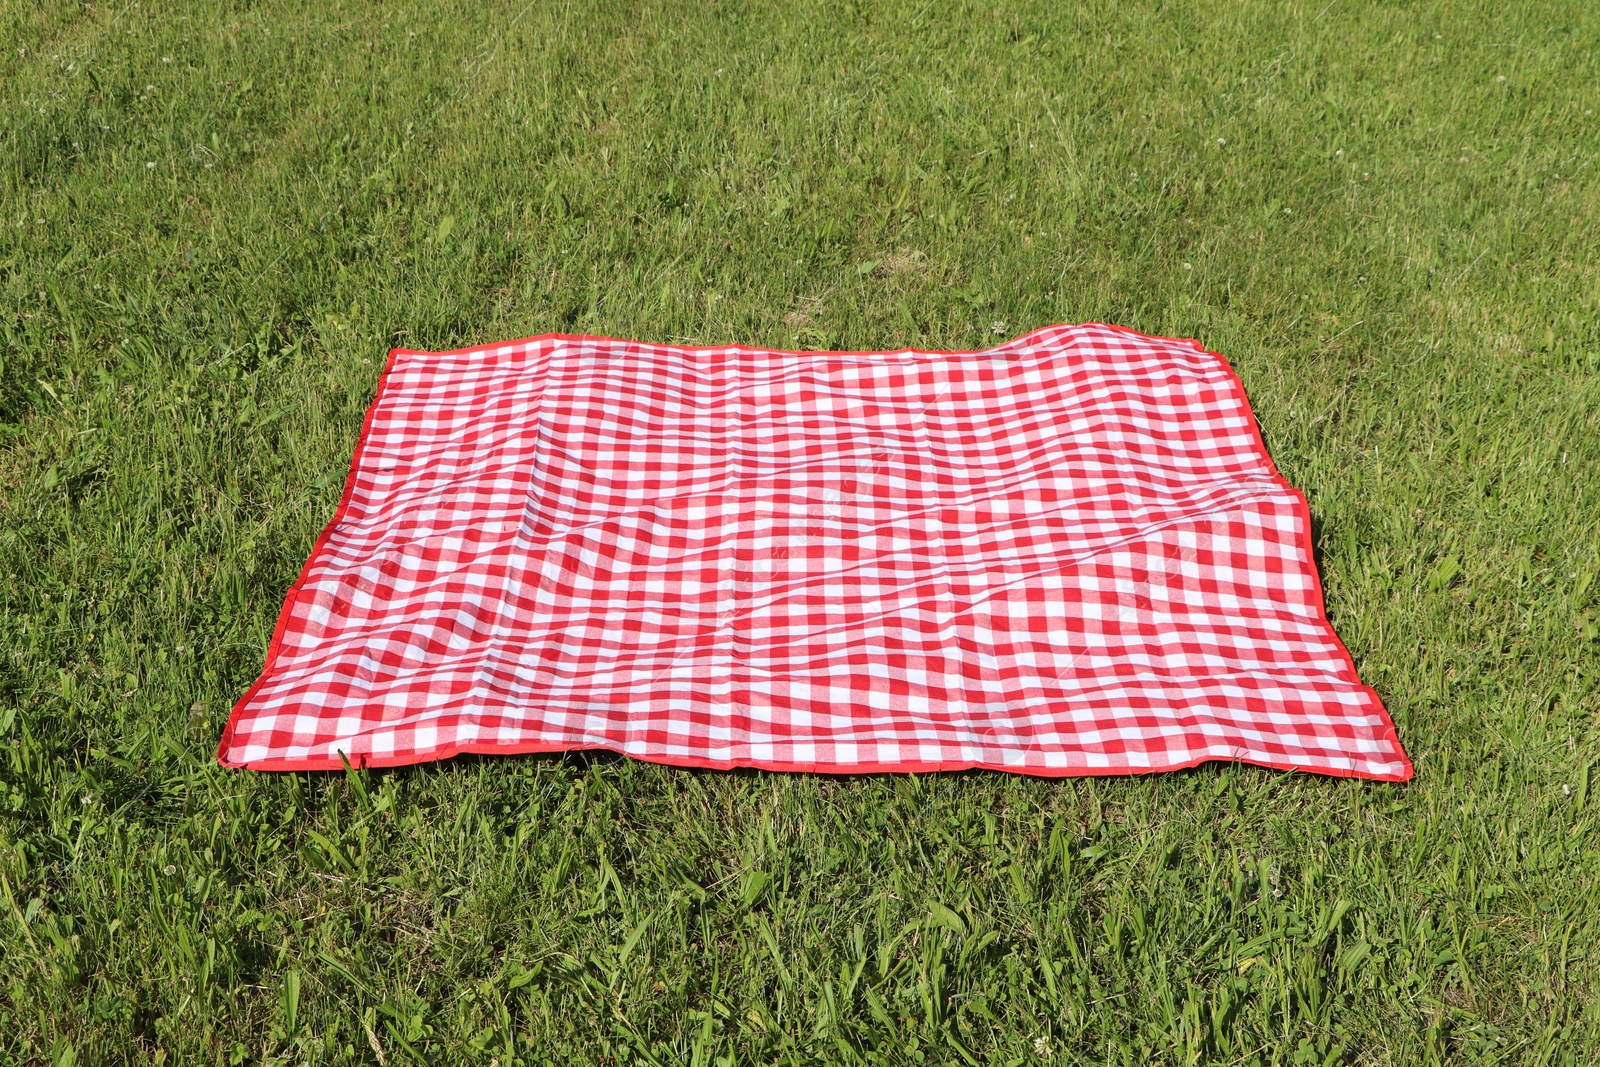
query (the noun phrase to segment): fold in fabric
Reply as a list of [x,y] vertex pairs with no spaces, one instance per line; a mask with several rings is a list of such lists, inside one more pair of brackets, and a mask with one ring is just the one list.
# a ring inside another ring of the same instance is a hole
[[659,345],[559,334],[444,353],[394,350],[363,428],[341,504],[286,598],[261,677],[236,704],[218,749],[221,763],[270,771],[404,765],[458,754],[605,749],[682,766],[838,772],[928,771],[979,767],[1049,776],[1167,771],[1213,759],[1394,781],[1413,773],[1379,697],[1364,685],[1324,613],[1304,498],[1279,476],[1262,443],[1241,384],[1223,359],[1194,344],[1093,324],[1044,328],[985,352],[803,352]]

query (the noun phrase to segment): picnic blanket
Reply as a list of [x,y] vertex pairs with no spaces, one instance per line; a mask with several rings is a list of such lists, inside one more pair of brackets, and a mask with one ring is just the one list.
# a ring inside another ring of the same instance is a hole
[[1390,719],[1325,618],[1305,499],[1278,474],[1260,438],[1242,386],[1226,362],[1197,344],[1095,324],[1043,328],[984,352],[791,352],[552,335],[449,352],[393,351],[361,433],[341,503],[287,596],[259,679],[236,704],[219,745],[222,764],[270,771],[404,765],[458,754],[605,749],[671,765],[829,772],[897,772],[984,768],[1051,776],[1151,772],[1219,760],[1395,781],[1413,774]]

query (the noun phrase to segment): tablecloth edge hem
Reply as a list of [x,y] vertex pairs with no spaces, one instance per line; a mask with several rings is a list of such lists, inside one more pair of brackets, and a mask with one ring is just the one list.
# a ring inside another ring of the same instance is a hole
[[291,615],[291,610],[296,597],[333,533],[343,521],[351,502],[374,420],[392,381],[392,373],[400,356],[409,354],[409,350],[396,347],[391,349],[379,377],[373,400],[368,406],[352,455],[340,500],[333,516],[319,534],[295,580],[287,590],[267,649],[260,675],[232,707],[217,746],[217,762],[224,766],[232,766],[225,757],[246,707],[257,693],[272,677]]
[[[781,760],[736,759],[723,761],[688,755],[638,756],[611,745],[591,744],[573,745],[556,742],[537,741],[513,744],[472,743],[444,746],[420,761],[407,755],[389,757],[360,754],[350,763],[357,768],[383,769],[437,763],[464,755],[494,756],[607,752],[642,762],[685,769],[723,771],[749,770],[836,775],[859,775],[919,773],[950,773],[974,770],[995,771],[1039,778],[1126,777],[1190,769],[1206,763],[1240,764],[1275,771],[1317,774],[1321,776],[1397,783],[1409,780],[1415,771],[1397,744],[1393,750],[1404,768],[1398,774],[1382,775],[1355,770],[1314,767],[1302,762],[1204,756],[1159,766],[1091,768],[1082,766],[1058,768],[1022,767],[984,761],[931,761],[907,760],[849,765]],[[226,768],[274,772],[345,771],[346,760],[340,755],[310,759],[270,759],[242,762],[218,761]]]

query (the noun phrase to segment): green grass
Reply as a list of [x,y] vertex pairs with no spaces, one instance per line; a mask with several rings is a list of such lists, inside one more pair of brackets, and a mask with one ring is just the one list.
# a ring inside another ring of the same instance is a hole
[[[1570,2],[1171,4],[927,1],[811,5],[237,2],[0,3],[0,1063],[573,1063],[1583,1064],[1600,1060],[1600,581],[1600,6]],[[333,507],[387,348],[449,347],[551,331],[796,347],[973,347],[1050,322],[1087,320],[1200,339],[1238,367],[1279,466],[1310,498],[1333,623],[1394,714],[1418,776],[1399,788],[1219,765],[1145,779],[1038,781],[993,774],[858,778],[696,773],[609,759],[467,759],[391,773],[271,776],[219,770],[213,752],[227,709],[258,671],[282,595]]]

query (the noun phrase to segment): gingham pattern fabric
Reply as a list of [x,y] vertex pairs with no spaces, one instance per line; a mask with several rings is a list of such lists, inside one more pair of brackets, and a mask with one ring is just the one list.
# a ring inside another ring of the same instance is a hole
[[982,353],[810,353],[656,345],[589,337],[549,336],[446,353],[394,351],[365,424],[342,503],[286,600],[261,678],[237,704],[219,747],[224,765],[286,770],[408,764],[457,754],[606,749],[673,765],[848,772],[989,768],[1042,775],[1118,774],[1173,769],[1213,759],[1399,781],[1412,773],[1389,718],[1325,620],[1304,499],[1279,477],[1260,440],[1242,388],[1225,361],[1189,341],[1150,338],[1106,325],[1048,327]]

